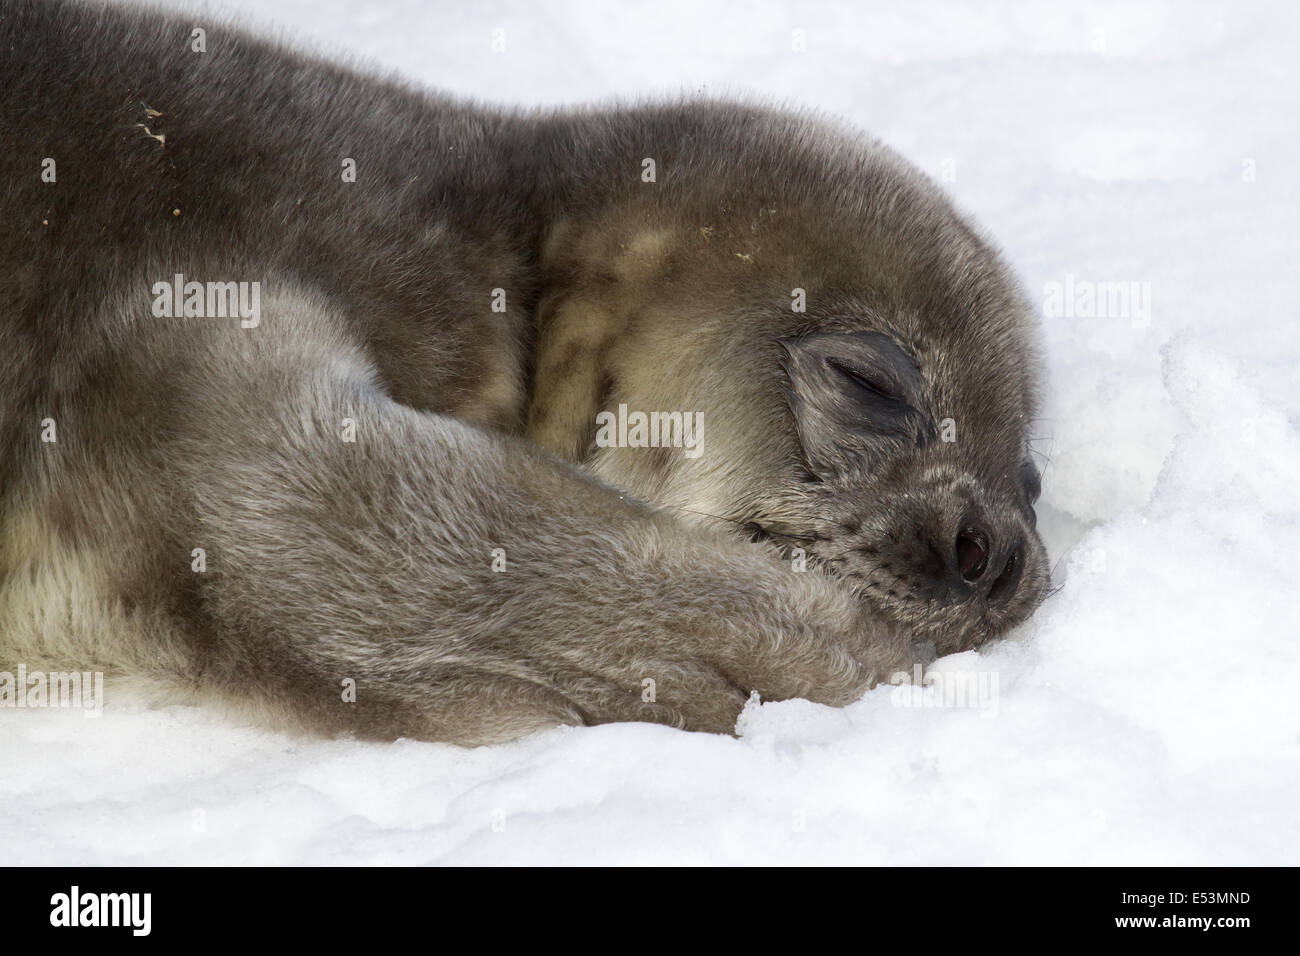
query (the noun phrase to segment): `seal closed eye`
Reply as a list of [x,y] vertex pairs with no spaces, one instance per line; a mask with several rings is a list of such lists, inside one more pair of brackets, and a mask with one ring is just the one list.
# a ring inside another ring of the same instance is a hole
[[889,402],[899,402],[900,398],[895,389],[886,383],[886,379],[879,375],[874,375],[858,366],[853,366],[844,360],[828,356],[825,360],[827,365],[848,378],[871,395]]

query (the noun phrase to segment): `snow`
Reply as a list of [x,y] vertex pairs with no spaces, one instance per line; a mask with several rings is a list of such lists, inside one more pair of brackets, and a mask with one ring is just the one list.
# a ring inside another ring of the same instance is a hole
[[[435,744],[308,740],[247,728],[200,708],[111,706],[96,720],[57,710],[0,714],[0,841],[7,863],[440,863],[1295,864],[1300,861],[1300,590],[1293,578],[1300,530],[1300,334],[1297,330],[1297,15],[1290,7],[1220,3],[896,4],[891,12],[844,4],[746,5],[699,0],[618,6],[572,2],[461,5],[403,0],[241,0],[221,5],[331,51],[348,50],[425,83],[494,102],[561,103],[658,92],[755,93],[841,115],[881,136],[931,173],[1002,242],[1033,295],[1065,281],[1149,283],[1150,316],[1044,317],[1052,389],[1036,443],[1047,463],[1040,519],[1063,587],[1026,626],[997,646],[940,661],[940,672],[984,681],[979,706],[936,706],[933,690],[881,687],[842,711],[793,700],[749,709],[737,740],[635,724],[548,731],[510,745],[470,750]],[[795,29],[805,30],[807,53],[792,52]]]

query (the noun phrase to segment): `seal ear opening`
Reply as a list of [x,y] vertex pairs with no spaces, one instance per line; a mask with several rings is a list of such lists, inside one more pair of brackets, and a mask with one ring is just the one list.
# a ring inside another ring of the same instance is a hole
[[786,374],[786,399],[792,413],[807,469],[819,480],[829,481],[863,475],[886,452],[893,440],[921,435],[921,417],[913,406],[918,396],[921,382],[919,371],[909,356],[887,336],[872,332],[850,333],[814,333],[781,340],[781,364]]
[[1036,503],[1041,494],[1041,474],[1034,462],[1027,457],[1022,463],[1020,471],[1021,486],[1027,501],[1030,506]]

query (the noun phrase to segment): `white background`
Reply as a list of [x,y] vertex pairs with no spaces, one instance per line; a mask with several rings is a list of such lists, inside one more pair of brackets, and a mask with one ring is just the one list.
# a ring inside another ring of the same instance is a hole
[[[881,137],[938,179],[1001,242],[1034,297],[1063,280],[1150,282],[1151,319],[1044,317],[1052,385],[1036,448],[1049,459],[1040,517],[1065,588],[1007,642],[941,665],[997,675],[996,710],[904,706],[907,695],[882,687],[845,711],[789,701],[745,714],[741,739],[691,735],[642,724],[556,730],[507,746],[474,750],[412,742],[308,741],[245,728],[195,708],[111,709],[97,721],[59,712],[0,712],[0,843],[6,863],[300,862],[313,863],[437,862],[1296,863],[1300,857],[1300,490],[1297,180],[1300,138],[1296,17],[1289,7],[1230,3],[751,4],[707,2],[452,4],[396,0],[237,1],[214,8],[333,55],[345,50],[420,82],[491,102],[552,104],[676,93],[755,94],[844,116]],[[807,52],[792,51],[793,30],[805,30]],[[492,52],[493,30],[504,29],[505,53]]]

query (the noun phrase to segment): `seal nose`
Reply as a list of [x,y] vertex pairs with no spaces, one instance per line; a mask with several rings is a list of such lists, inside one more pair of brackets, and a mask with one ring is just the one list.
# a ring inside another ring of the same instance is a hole
[[[993,543],[993,536],[983,528],[970,526],[959,531],[954,542],[953,550],[955,565],[963,580],[974,588],[985,589],[989,602],[1005,602],[1014,594],[1023,571],[1024,559],[1024,544],[1018,539],[1000,551]],[[995,568],[994,573],[989,574],[990,564]]]
[[1005,602],[1014,594],[1020,581],[1024,566],[1024,546],[1022,541],[1016,541],[1008,550],[1001,571],[989,589],[988,598],[991,602]]
[[988,557],[988,535],[976,528],[965,528],[957,536],[955,546],[956,563],[963,579],[968,582],[974,582],[981,578],[987,569]]

